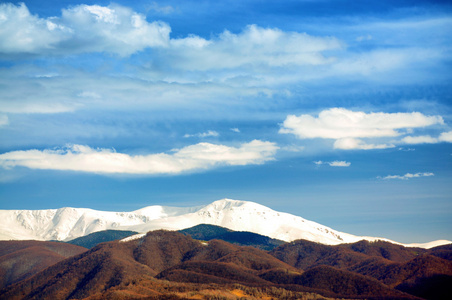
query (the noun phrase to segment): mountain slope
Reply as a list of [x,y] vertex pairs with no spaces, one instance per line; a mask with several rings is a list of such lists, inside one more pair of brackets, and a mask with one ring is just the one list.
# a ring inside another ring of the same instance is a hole
[[330,246],[303,240],[299,240],[280,246],[269,253],[290,265],[309,271],[321,267],[330,267],[376,279],[387,287],[395,289],[428,299],[450,299],[449,287],[452,282],[452,262],[441,257],[450,257],[452,250],[447,245],[431,249],[409,248],[380,241],[374,242],[361,241],[353,244],[345,244]]
[[48,267],[67,258],[87,251],[87,249],[82,247],[55,242],[33,241],[0,241],[0,289],[6,286],[30,277]]
[[91,248],[103,242],[108,242],[121,239],[137,234],[137,232],[131,231],[110,230],[101,231],[92,233],[66,242],[67,243],[87,248]]
[[[152,206],[131,212],[105,212],[88,209],[64,208],[56,210],[1,210],[0,239],[14,239],[61,240],[66,241],[95,232],[109,229],[134,231],[143,233],[153,230],[162,229],[179,230],[201,224],[208,224],[220,226],[236,231],[247,231],[286,241],[301,239],[332,245],[344,243],[352,243],[363,239],[373,241],[382,238],[362,237],[340,232],[314,222],[286,213],[278,212],[256,203],[236,200],[222,199],[202,207],[180,208],[157,206]],[[438,241],[425,246],[428,247],[450,243],[449,241]]]
[[205,224],[201,224],[190,228],[181,230],[179,232],[190,236],[195,239],[201,240],[208,241],[215,239],[226,241],[230,243],[245,246],[251,246],[259,249],[268,251],[273,249],[285,243],[284,241],[269,238],[269,237],[254,233],[250,232],[240,231],[234,231],[218,226]]
[[[240,289],[238,294],[230,299],[236,299],[248,291],[254,299],[272,294],[274,298],[293,298],[310,299],[305,295],[311,295],[311,299],[319,299],[313,293],[342,298],[417,299],[410,295],[394,289],[373,278],[327,266],[318,266],[305,271],[295,268],[259,249],[235,245],[219,240],[213,240],[207,243],[200,242],[178,232],[159,230],[148,233],[140,238],[102,243],[88,251],[62,261],[25,280],[10,286],[0,292],[0,299],[86,299],[128,299],[157,297],[165,299],[180,299],[178,293],[197,292],[207,289],[225,292]],[[216,294],[216,298],[222,298],[220,294]]]
[[[115,241],[101,244],[86,252],[60,262],[46,269],[34,276],[10,287],[0,292],[0,299],[79,299],[106,292],[115,288],[148,279],[167,270],[180,270],[189,266],[199,271],[188,274],[198,273],[198,276],[217,277],[220,284],[228,280],[224,273],[224,266],[229,270],[228,274],[234,278],[231,282],[244,283],[260,283],[266,285],[270,283],[257,276],[257,272],[273,268],[295,269],[260,250],[250,247],[242,247],[233,245],[223,241],[213,241],[206,245],[189,237],[177,232],[159,230],[150,232],[141,238],[124,242]],[[209,269],[214,275],[209,276]],[[146,286],[148,290],[153,286]],[[211,283],[217,281],[207,281]]]

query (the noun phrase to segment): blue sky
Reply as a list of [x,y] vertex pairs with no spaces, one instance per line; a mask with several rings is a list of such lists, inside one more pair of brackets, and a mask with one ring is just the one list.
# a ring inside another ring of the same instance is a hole
[[387,237],[402,242],[423,242],[452,237],[452,6],[445,1],[257,1],[44,1],[0,2],[0,209],[44,209],[68,206],[127,212],[149,205],[191,206],[205,204],[225,197],[258,202],[276,210],[289,212],[351,234]]

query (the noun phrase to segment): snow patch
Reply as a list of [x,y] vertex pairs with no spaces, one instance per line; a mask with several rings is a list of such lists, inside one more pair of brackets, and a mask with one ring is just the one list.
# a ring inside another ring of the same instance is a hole
[[120,242],[127,242],[143,238],[146,234],[147,233],[138,233],[140,234],[136,234],[125,238],[120,240]]

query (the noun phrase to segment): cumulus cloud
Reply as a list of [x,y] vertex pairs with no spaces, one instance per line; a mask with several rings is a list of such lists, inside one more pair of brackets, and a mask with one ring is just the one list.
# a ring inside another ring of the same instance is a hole
[[0,4],[0,39],[4,42],[0,43],[0,53],[7,54],[70,54],[88,52],[108,52],[123,55],[129,55],[135,52],[140,51],[147,47],[153,47],[166,46],[169,41],[170,26],[161,22],[147,22],[144,15],[134,12],[130,9],[119,5],[110,5],[106,7],[97,5],[78,5],[67,9],[63,9],[61,17],[52,17],[44,19],[30,13],[26,5],[22,3],[17,6],[12,3]]
[[205,137],[215,137],[219,136],[219,133],[217,131],[209,130],[210,131],[200,133],[192,134],[185,134],[184,136],[185,138],[194,137],[204,138]]
[[349,167],[351,164],[351,162],[343,161],[337,161],[325,162],[320,160],[318,161],[314,161],[314,164],[319,165],[327,164],[328,165],[334,167]]
[[390,175],[383,177],[379,177],[377,178],[385,180],[396,179],[407,180],[409,179],[423,177],[427,177],[434,176],[434,173],[428,172],[422,172],[424,173],[418,172],[420,173],[411,174],[413,173],[407,173],[404,175]]
[[332,108],[321,111],[317,117],[305,114],[299,116],[291,115],[287,116],[280,129],[279,133],[284,133],[293,134],[301,139],[310,139],[315,138],[332,139],[336,140],[333,146],[338,149],[381,149],[395,147],[391,144],[368,144],[360,138],[371,138],[396,137],[405,133],[400,130],[405,130],[437,124],[445,124],[441,116],[427,116],[419,112],[405,113],[368,113],[357,111],[353,111],[343,108]]
[[144,155],[136,155],[132,156],[124,153],[118,153],[111,149],[95,149],[81,145],[72,145],[63,149],[51,150],[32,150],[8,152],[0,155],[0,165],[7,169],[19,166],[35,169],[65,170],[98,173],[103,174],[149,174],[153,175],[164,174],[178,174],[192,171],[205,170],[221,166],[236,166],[254,164],[260,164],[273,159],[278,148],[275,143],[257,140],[235,147],[206,143],[200,143],[175,150],[171,154],[163,153]]

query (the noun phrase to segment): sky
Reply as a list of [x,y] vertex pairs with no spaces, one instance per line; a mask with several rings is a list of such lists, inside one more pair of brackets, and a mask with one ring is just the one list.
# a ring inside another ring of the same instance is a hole
[[282,212],[287,212],[350,234],[383,237],[406,243],[452,238],[452,4],[447,1],[254,0],[242,1],[104,1],[42,0],[38,1],[0,1],[0,209],[45,209],[65,207],[79,207],[110,211],[131,211],[150,205],[176,206],[180,207],[204,205],[223,198],[252,201]]

